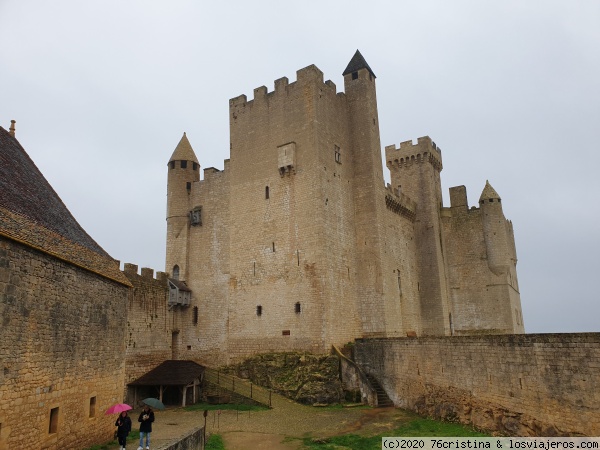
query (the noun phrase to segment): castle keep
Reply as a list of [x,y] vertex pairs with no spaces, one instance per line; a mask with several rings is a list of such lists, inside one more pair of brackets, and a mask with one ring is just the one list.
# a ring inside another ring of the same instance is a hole
[[337,92],[334,82],[323,80],[323,73],[313,65],[297,71],[297,80],[277,79],[272,93],[264,85],[255,89],[252,101],[243,95],[230,100],[230,159],[225,161],[223,171],[207,167],[201,180],[199,161],[185,133],[168,162],[167,242],[166,269],[170,274],[170,303],[182,324],[173,331],[173,346],[187,349],[186,356],[210,364],[225,363],[257,352],[299,350],[326,352],[332,344],[343,344],[356,338],[524,333],[516,271],[516,254],[512,225],[504,216],[500,197],[487,182],[476,206],[469,209],[465,186],[450,188],[451,206],[443,207],[441,185],[442,153],[429,137],[385,147],[386,164],[391,173],[391,184],[384,185],[374,73],[358,50],[343,73],[345,92]]

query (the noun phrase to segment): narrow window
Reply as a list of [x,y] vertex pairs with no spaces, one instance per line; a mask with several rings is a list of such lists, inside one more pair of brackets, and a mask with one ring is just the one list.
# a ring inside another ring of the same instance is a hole
[[270,197],[269,186],[266,186],[265,189],[265,199],[269,199]]
[[178,265],[175,265],[173,268],[173,279],[178,280],[179,280],[179,278],[180,270]]
[[272,246],[272,251],[275,252],[275,244],[273,241]]
[[191,190],[191,186],[193,184],[190,182],[186,182],[186,188],[189,192]]
[[352,72],[352,80],[358,79],[358,72]]
[[451,335],[452,337],[454,334],[454,328],[452,315],[453,314],[449,313],[449,323]]
[[257,316],[261,316],[262,314],[262,305],[257,305],[256,310],[256,312]]
[[253,275],[256,276],[256,264],[257,263],[253,262]]
[[402,296],[401,279],[400,275],[400,271],[398,268],[397,273],[397,281],[398,285],[399,295]]
[[187,161],[182,160],[181,162],[180,160],[180,167],[183,169],[187,168]]
[[335,162],[339,164],[341,164],[341,154],[340,147],[336,145],[334,147]]
[[300,302],[297,302],[295,305],[295,313],[297,314],[301,313],[301,306]]
[[95,417],[96,413],[96,396],[90,398],[89,409],[89,417],[91,418]]
[[196,306],[194,306],[193,311],[193,324],[196,325],[198,324],[198,307]]
[[58,425],[59,409],[58,407],[51,409],[50,413],[49,430],[49,434],[52,434],[57,433],[58,429]]
[[196,163],[194,161],[192,165],[193,171],[196,171],[198,168],[198,164]]

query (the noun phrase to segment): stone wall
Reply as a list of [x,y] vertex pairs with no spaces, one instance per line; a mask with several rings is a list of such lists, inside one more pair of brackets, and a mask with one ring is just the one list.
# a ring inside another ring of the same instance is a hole
[[175,443],[168,445],[161,450],[203,450],[205,447],[205,430],[204,426],[195,429],[187,435],[183,436]]
[[[137,265],[125,263],[123,272],[134,287],[129,290],[127,298],[126,353],[125,393],[127,390],[127,384],[151,370],[166,360],[173,359],[173,344],[177,353],[177,335],[173,336],[172,332],[177,316],[167,305],[168,293],[167,277],[165,273],[157,272],[155,279],[153,270],[148,268],[142,268],[139,275]],[[133,402],[133,397],[127,396],[128,400]]]
[[[2,320],[0,331],[0,400],[0,449],[25,448],[37,449],[84,448],[96,443],[111,440],[114,429],[114,418],[103,414],[112,404],[123,402],[124,362],[128,287],[109,280],[9,240],[0,237],[0,309]],[[51,409],[57,412],[56,428],[50,432]]]
[[575,334],[502,335],[389,339],[368,339],[356,341],[355,358],[365,371],[375,376],[397,406],[410,409],[435,418],[461,422],[507,435],[518,436],[539,436],[600,435],[600,332]]

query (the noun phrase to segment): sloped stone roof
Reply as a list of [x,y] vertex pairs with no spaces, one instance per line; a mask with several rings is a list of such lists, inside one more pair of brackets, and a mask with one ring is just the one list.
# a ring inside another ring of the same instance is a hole
[[191,161],[199,164],[198,160],[187,137],[185,131],[181,139],[168,162],[179,160]]
[[350,73],[358,71],[358,70],[366,68],[370,72],[372,76],[376,78],[374,73],[358,49],[344,71],[342,75],[344,76]]
[[193,382],[195,378],[200,378],[204,371],[204,367],[190,360],[166,360],[158,366],[132,382],[127,384],[133,386],[137,385],[156,386],[161,385],[165,386],[169,385],[174,386],[187,385]]
[[486,180],[486,184],[483,190],[479,200],[482,201],[482,200],[495,199],[500,199],[500,196],[490,184],[488,180]]
[[14,240],[65,261],[123,284],[130,286],[129,282],[119,269],[119,264],[91,238],[79,224],[16,139],[7,132],[4,128],[0,127],[0,235]]

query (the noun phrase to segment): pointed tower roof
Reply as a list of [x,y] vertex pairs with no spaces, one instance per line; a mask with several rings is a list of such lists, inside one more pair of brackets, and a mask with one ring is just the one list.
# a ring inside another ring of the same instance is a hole
[[179,160],[191,161],[199,164],[198,160],[187,137],[185,131],[182,137],[174,151],[169,161],[169,162]]
[[68,262],[125,285],[130,286],[129,282],[119,269],[119,264],[99,245],[92,239],[80,225],[19,143],[10,133],[0,126],[0,235],[16,241],[57,258]]
[[486,180],[486,184],[484,188],[480,197],[480,202],[483,200],[493,199],[497,199],[499,200],[501,199],[499,195],[495,190],[490,184],[488,180]]
[[374,73],[367,63],[366,61],[358,49],[355,53],[342,75],[344,76],[350,73],[355,72],[361,69],[367,69],[373,77],[377,78]]

